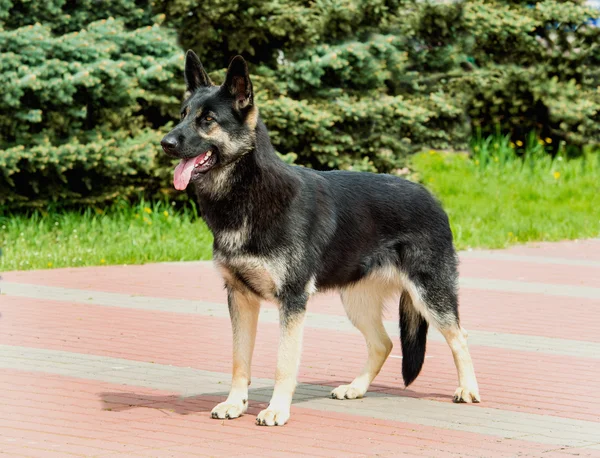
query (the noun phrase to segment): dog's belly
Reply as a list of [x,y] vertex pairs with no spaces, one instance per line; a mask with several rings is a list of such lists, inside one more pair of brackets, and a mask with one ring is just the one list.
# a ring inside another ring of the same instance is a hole
[[226,256],[215,254],[214,261],[224,280],[227,285],[236,289],[249,290],[254,293],[267,300],[274,300],[283,285],[287,271],[287,265],[280,260],[273,260],[266,258],[246,255],[234,256]]

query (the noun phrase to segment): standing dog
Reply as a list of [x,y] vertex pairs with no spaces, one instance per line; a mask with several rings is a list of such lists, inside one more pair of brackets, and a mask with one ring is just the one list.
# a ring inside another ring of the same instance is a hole
[[407,387],[417,377],[423,364],[429,322],[438,328],[450,346],[458,373],[459,386],[454,395],[454,402],[480,402],[478,387],[464,332],[459,324],[457,297],[457,260],[447,216],[435,199],[420,185],[389,175],[339,171],[321,172],[287,165],[277,156],[253,99],[253,90],[246,63],[240,55],[231,60],[223,86],[214,86],[197,56],[188,50],[185,63],[186,91],[181,111],[181,122],[160,142],[166,154],[181,159],[174,172],[174,185],[179,191],[193,185],[204,219],[214,235],[214,261],[224,278],[233,332],[233,374],[231,391],[227,399],[212,410],[212,418],[236,418],[247,411],[252,357],[261,299],[278,303],[281,331],[274,391],[268,408],[258,414],[257,423],[261,425],[284,425],[290,417],[290,407],[295,389],[307,300],[317,290],[339,289],[347,315],[364,336],[368,349],[368,359],[361,373],[349,384],[333,389],[331,396],[337,399],[361,398],[383,365],[393,346],[382,322],[382,306],[388,298],[398,295],[402,353],[402,376]]

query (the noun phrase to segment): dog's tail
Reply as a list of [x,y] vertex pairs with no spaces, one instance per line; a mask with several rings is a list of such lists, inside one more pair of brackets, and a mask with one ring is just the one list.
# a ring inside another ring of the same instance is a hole
[[411,298],[407,292],[402,292],[400,299],[400,306],[399,310],[400,322],[400,335],[403,358],[402,363],[402,373],[405,386],[409,386],[418,376],[422,368],[425,356],[428,325],[427,321],[423,317],[414,307]]

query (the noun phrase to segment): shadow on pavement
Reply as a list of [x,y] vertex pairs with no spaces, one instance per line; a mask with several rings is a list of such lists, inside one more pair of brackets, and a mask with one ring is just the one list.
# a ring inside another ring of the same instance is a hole
[[[185,415],[195,413],[210,412],[216,404],[225,400],[227,396],[227,391],[223,391],[186,396],[172,395],[151,395],[125,391],[121,392],[103,392],[99,394],[103,410],[119,412],[137,408],[150,408]],[[374,385],[365,397],[404,397],[434,399],[451,401],[451,397],[447,394],[431,393],[419,393],[406,389],[391,388],[388,386]],[[339,385],[328,381],[322,384],[299,384],[292,404],[302,407],[303,402],[328,398],[330,390]],[[249,397],[250,401],[249,412],[252,413],[254,409],[260,410],[267,406],[273,390],[272,386],[249,389]],[[353,400],[337,401],[340,402],[353,402]]]

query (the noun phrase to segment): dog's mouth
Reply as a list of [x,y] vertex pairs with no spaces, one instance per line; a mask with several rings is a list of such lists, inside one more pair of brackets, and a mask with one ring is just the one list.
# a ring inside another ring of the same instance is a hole
[[185,190],[189,183],[191,181],[210,170],[217,163],[217,153],[215,149],[210,149],[195,157],[187,159],[182,159],[176,167],[174,171],[174,187],[178,190]]

